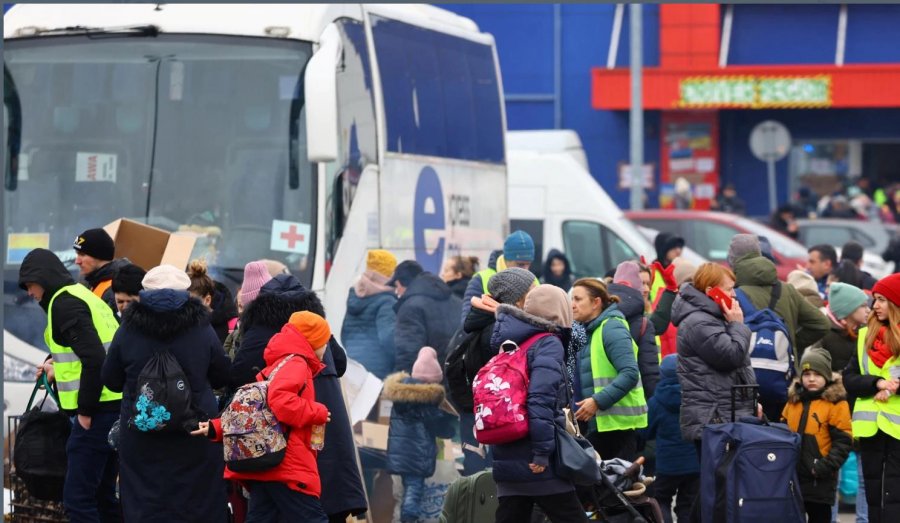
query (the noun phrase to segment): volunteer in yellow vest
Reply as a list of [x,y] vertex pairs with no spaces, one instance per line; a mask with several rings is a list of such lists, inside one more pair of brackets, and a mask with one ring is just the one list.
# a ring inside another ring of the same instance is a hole
[[75,263],[80,267],[80,275],[93,293],[109,305],[115,315],[117,311],[114,293],[111,287],[113,276],[121,266],[130,263],[126,260],[114,260],[115,245],[113,240],[105,230],[100,228],[86,230],[73,241],[73,248],[75,252]]
[[638,348],[631,336],[626,319],[618,308],[619,297],[609,295],[606,285],[599,280],[591,278],[581,278],[574,283],[571,291],[574,320],[584,324],[588,339],[587,345],[579,350],[578,372],[579,384],[576,418],[587,425],[587,438],[603,459],[622,458],[630,461],[636,457],[636,429],[647,427],[647,407],[637,362]]
[[517,230],[508,236],[504,243],[503,251],[493,251],[490,256],[487,268],[476,273],[469,282],[465,291],[460,319],[460,325],[464,324],[471,306],[471,300],[476,297],[480,298],[484,294],[488,294],[487,284],[491,276],[507,268],[515,267],[529,269],[535,258],[535,245],[529,234],[523,231]]
[[[657,260],[651,265],[652,275],[651,273],[650,302],[655,309],[658,300],[664,290],[668,287],[674,286],[674,268],[671,266],[674,259],[681,255],[685,242],[683,238],[667,232],[660,232],[655,238],[654,243],[657,253]],[[677,291],[677,288],[672,291]]]
[[900,274],[894,274],[881,280],[873,287],[874,303],[867,327],[860,329],[856,358],[852,358],[844,373],[844,383],[849,395],[856,397],[852,417],[853,438],[858,438],[870,522],[875,523],[900,521],[900,398],[897,394],[900,383]]
[[102,386],[101,371],[108,347],[119,325],[108,306],[83,285],[76,284],[60,260],[48,249],[35,249],[26,256],[20,267],[19,284],[47,313],[47,325],[44,338],[52,356],[38,369],[38,374],[45,372],[58,386],[61,410],[72,416],[73,428],[66,447],[68,463],[64,486],[63,503],[68,518],[72,523],[121,521],[120,509],[116,496],[117,456],[107,443],[107,436],[120,411],[121,394],[111,392]]

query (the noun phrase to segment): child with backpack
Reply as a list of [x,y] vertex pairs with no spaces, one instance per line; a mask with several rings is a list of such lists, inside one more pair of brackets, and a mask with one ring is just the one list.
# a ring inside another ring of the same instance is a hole
[[678,521],[689,521],[692,505],[700,487],[700,469],[696,446],[682,438],[679,418],[681,409],[681,387],[677,375],[677,354],[671,354],[663,358],[660,368],[660,379],[655,393],[648,403],[649,412],[647,429],[642,429],[641,433],[648,441],[656,439],[656,479],[653,484],[654,493],[653,497],[658,501],[666,523],[672,523],[672,504],[675,497],[674,511]]
[[811,347],[806,350],[801,360],[801,376],[794,381],[788,393],[788,401],[782,416],[792,431],[801,433],[801,450],[798,465],[798,476],[809,523],[829,523],[831,519],[831,509],[835,498],[839,470],[848,457],[852,444],[850,411],[846,401],[846,392],[842,384],[840,375],[831,371],[831,354],[822,348]]
[[[317,446],[312,435],[321,436],[331,415],[323,404],[316,402],[313,379],[324,367],[322,360],[332,333],[325,319],[315,313],[304,311],[292,314],[289,321],[269,342],[264,353],[266,366],[257,376],[257,388],[262,381],[267,383],[265,402],[251,403],[252,395],[241,392],[247,385],[239,389],[222,418],[200,423],[193,435],[203,435],[225,444],[226,479],[240,480],[250,492],[249,505],[246,522],[292,521],[321,522],[329,521],[320,504],[321,485],[317,463]],[[244,430],[234,431],[233,421],[228,417],[240,419]]]
[[387,376],[384,383],[383,397],[393,402],[389,432],[387,453],[388,471],[401,476],[404,489],[401,511],[401,523],[418,521],[421,517],[420,510],[426,479],[434,474],[438,451],[435,438],[451,438],[455,434],[457,417],[451,410],[445,399],[445,392],[442,384],[443,373],[437,359],[437,352],[432,347],[422,347],[410,373],[400,372]]

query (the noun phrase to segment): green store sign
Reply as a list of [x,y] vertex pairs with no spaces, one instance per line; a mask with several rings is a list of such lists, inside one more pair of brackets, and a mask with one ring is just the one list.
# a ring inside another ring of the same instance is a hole
[[747,108],[793,108],[828,107],[832,106],[831,93],[831,78],[828,74],[810,77],[765,77],[743,76],[719,77],[691,77],[680,80],[680,98],[676,105],[686,108],[736,107]]

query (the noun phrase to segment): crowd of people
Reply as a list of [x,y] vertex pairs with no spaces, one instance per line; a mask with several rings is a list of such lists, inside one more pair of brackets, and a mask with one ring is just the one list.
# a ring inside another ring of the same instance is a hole
[[[343,521],[368,509],[339,382],[350,357],[384,382],[383,398],[393,401],[385,467],[398,478],[403,492],[397,516],[402,523],[421,521],[425,482],[435,471],[439,438],[461,438],[464,476],[490,468],[498,490],[497,522],[527,522],[536,508],[553,522],[588,521],[578,487],[559,472],[555,457],[558,433],[572,420],[603,460],[655,454],[646,471],[657,475],[651,490],[667,521],[698,519],[703,428],[746,416],[784,422],[804,440],[797,475],[809,522],[832,521],[839,474],[850,452],[858,452],[861,474],[857,513],[876,523],[900,517],[900,501],[890,488],[900,474],[900,278],[865,279],[855,263],[838,264],[831,245],[812,247],[808,266],[782,282],[759,237],[740,233],[730,241],[727,266],[707,262],[697,267],[681,256],[685,240],[663,232],[655,238],[656,260],[626,260],[608,274],[575,279],[564,253],[551,250],[538,277],[530,270],[537,256],[532,238],[522,230],[511,233],[482,269],[477,258],[457,255],[446,260],[438,276],[385,250],[368,250],[365,270],[348,293],[340,343],[332,335],[321,300],[276,262],[261,260],[248,263],[236,299],[195,260],[186,270],[163,264],[148,271],[113,257],[112,240],[100,229],[86,231],[73,245],[86,285],[76,284],[54,253],[40,248],[30,252],[21,265],[19,283],[47,311],[49,358],[37,371],[54,378],[60,393],[60,408],[73,417],[63,504],[71,521],[224,521],[229,505],[237,521]],[[486,414],[475,403],[471,386],[477,375],[507,343],[523,347],[527,364],[527,437],[495,444],[481,444],[474,433]],[[223,457],[227,415],[232,395],[259,380],[266,382],[269,409],[284,427],[286,450],[279,464],[261,471],[237,470]],[[141,429],[159,414],[144,383],[147,364],[178,365],[191,395],[190,412],[178,430],[163,432]],[[760,310],[775,319],[774,342],[784,347],[785,371],[773,379],[750,360]],[[760,395],[731,399],[735,386],[757,385]]]

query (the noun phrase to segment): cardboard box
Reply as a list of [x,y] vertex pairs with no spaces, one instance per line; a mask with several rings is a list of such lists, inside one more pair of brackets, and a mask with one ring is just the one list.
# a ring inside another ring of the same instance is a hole
[[364,421],[362,423],[362,439],[361,446],[385,451],[387,450],[389,427],[390,426]]
[[105,226],[104,230],[115,240],[115,258],[127,258],[133,263],[148,271],[154,267],[164,264],[170,264],[181,269],[185,269],[190,261],[190,256],[196,240],[196,236],[170,233],[168,231],[127,219],[119,219]]
[[381,398],[378,405],[378,423],[383,424],[389,424],[391,415],[393,402],[387,399]]

